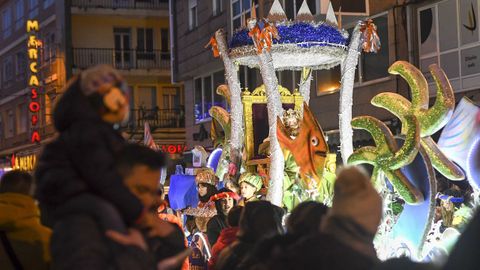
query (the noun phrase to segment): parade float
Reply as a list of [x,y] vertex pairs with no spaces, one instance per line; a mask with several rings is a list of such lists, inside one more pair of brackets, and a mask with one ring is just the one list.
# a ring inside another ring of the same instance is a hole
[[[266,178],[263,185],[267,200],[289,210],[303,200],[317,200],[330,205],[333,194],[336,165],[335,150],[330,150],[320,124],[309,109],[310,85],[313,70],[329,69],[341,65],[341,81],[339,107],[340,150],[342,163],[354,165],[367,164],[373,166],[372,182],[384,200],[384,218],[375,241],[379,257],[384,259],[405,254],[415,260],[434,260],[439,253],[447,253],[459,234],[459,229],[434,220],[438,199],[444,212],[467,219],[474,204],[478,203],[478,190],[480,186],[480,107],[464,97],[455,110],[454,90],[442,69],[436,65],[429,66],[435,82],[435,103],[429,107],[429,86],[421,71],[406,61],[396,61],[388,70],[389,74],[401,76],[409,85],[411,100],[392,92],[381,93],[371,98],[371,104],[389,111],[402,123],[401,133],[394,136],[385,123],[370,115],[352,118],[353,88],[355,71],[361,51],[368,53],[380,50],[380,38],[376,33],[376,27],[371,20],[358,21],[350,37],[347,32],[339,27],[331,5],[324,22],[316,22],[304,0],[295,21],[288,20],[279,2],[275,0],[266,19],[257,18],[254,9],[245,26],[233,33],[229,43],[224,30],[218,30],[208,44],[214,55],[224,61],[226,84],[219,87],[216,92],[226,98],[229,110],[214,105],[209,112],[213,119],[211,135],[215,148],[206,164],[214,170],[221,183],[225,179],[238,179],[240,172],[257,172]],[[443,177],[453,181],[468,180],[473,189],[473,204],[463,203],[463,198],[437,193],[436,171]],[[240,84],[237,70],[242,65],[259,69],[263,83],[251,91]],[[288,89],[278,84],[276,70],[299,70],[302,74],[298,89]],[[374,145],[353,149],[353,129],[362,129],[371,134]],[[194,186],[170,197],[182,200],[176,208],[187,206],[189,194],[195,194]],[[441,130],[441,134],[438,144],[430,137]],[[176,193],[182,188],[170,189]]]

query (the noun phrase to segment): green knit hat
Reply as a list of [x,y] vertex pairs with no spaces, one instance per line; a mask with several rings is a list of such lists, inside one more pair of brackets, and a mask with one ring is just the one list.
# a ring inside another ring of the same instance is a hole
[[245,182],[255,187],[257,190],[258,191],[260,190],[263,184],[261,176],[257,174],[248,172],[242,174],[239,179],[239,184],[242,184],[240,183]]

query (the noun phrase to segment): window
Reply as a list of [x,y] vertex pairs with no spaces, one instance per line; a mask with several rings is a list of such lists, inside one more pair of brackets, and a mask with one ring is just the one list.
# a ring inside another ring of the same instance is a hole
[[11,110],[7,110],[6,114],[7,114],[6,122],[5,138],[10,138],[14,136],[14,126],[15,122],[13,110],[9,109]]
[[222,70],[203,77],[198,78],[194,80],[194,114],[196,123],[206,120],[210,120],[209,109],[213,106],[219,106],[227,109],[225,97],[216,94],[216,90],[219,85],[225,84],[224,75],[224,71]]
[[38,0],[29,0],[29,18],[33,18],[37,16],[38,16],[39,11],[38,6]]
[[138,28],[137,31],[137,59],[145,60],[146,59],[152,60],[156,57],[155,56],[153,52],[154,43],[153,39],[153,29],[151,28]]
[[7,56],[3,61],[3,77],[4,81],[6,84],[11,82],[13,80],[14,76],[14,69],[12,56]]
[[23,52],[20,52],[16,53],[16,57],[15,74],[18,76],[24,77],[22,76],[25,75],[27,64],[26,54]]
[[332,69],[328,70],[321,70],[313,71],[313,77],[312,86],[315,87],[317,95],[321,95],[328,94],[338,91],[340,87],[341,75],[340,68],[340,64]]
[[115,52],[114,56],[115,60],[115,67],[120,69],[131,68],[132,64],[131,43],[131,32],[130,28],[114,28],[114,44]]
[[222,9],[222,0],[213,0],[213,16],[219,15],[223,10]]
[[[474,15],[478,17],[478,0],[464,0],[460,1],[448,0],[419,8],[417,12],[419,60],[421,69],[428,82],[433,84],[433,79],[429,71],[428,66],[435,63],[440,65],[444,70],[452,85],[456,92],[479,88],[480,83],[480,30],[476,27]],[[446,17],[450,20],[441,20]]]
[[23,27],[24,23],[24,4],[23,0],[17,0],[17,1],[15,5],[15,29],[17,30]]
[[12,31],[11,26],[12,28],[12,18],[11,9],[12,8],[8,7],[2,12],[2,26],[3,38],[7,38],[11,35]]
[[16,131],[17,135],[19,134],[26,133],[27,131],[28,119],[28,115],[27,106],[24,102],[23,104],[19,104],[17,107],[16,114],[17,121],[15,121],[16,123]]
[[157,107],[157,90],[155,86],[141,86],[136,89],[135,98],[136,96],[136,104],[142,108],[147,110],[151,110]]
[[169,29],[165,28],[161,28],[163,29],[160,29],[161,36],[161,59],[164,60],[170,60],[170,55],[169,33]]
[[382,45],[380,50],[376,53],[362,53],[360,57],[360,62],[359,62],[361,69],[361,82],[369,81],[382,78],[389,76],[388,69],[390,65],[389,56],[389,50],[388,27],[388,14],[385,14],[372,19],[377,27],[377,32],[381,40]]
[[198,10],[197,4],[197,0],[188,0],[189,16],[189,29],[191,30],[197,27],[198,25],[197,9]]
[[44,0],[43,7],[45,9],[46,9],[54,3],[54,0]]
[[262,81],[260,73],[258,69],[251,68],[244,66],[240,66],[239,68],[239,72],[238,74],[240,83],[242,88],[247,88],[250,90],[248,91],[253,91],[255,88],[259,86]]
[[46,125],[50,125],[53,123],[52,106],[53,99],[55,98],[56,94],[55,89],[53,90],[48,92],[45,96],[45,121]]
[[[232,0],[232,33],[237,29],[242,27],[246,23],[243,20],[250,18],[251,6],[251,0]],[[258,8],[258,5],[256,5],[255,8]]]
[[48,35],[47,33],[43,39],[43,61],[46,62],[55,58],[56,54],[55,35],[55,33],[49,33]]
[[[380,38],[381,44],[381,49],[376,53],[369,53],[361,52],[356,70],[354,82],[361,84],[370,81],[385,78],[389,76],[388,69],[390,65],[389,52],[388,23],[388,13],[381,13],[381,14],[373,16],[371,18],[377,27],[377,32]],[[354,27],[347,29],[350,37]],[[339,69],[335,70],[331,70],[330,72],[336,72],[340,73]],[[339,75],[332,75],[330,75],[334,78]]]

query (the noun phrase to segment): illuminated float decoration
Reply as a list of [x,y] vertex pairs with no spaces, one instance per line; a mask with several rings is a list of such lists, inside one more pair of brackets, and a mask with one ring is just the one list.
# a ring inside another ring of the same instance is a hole
[[[341,64],[342,75],[340,91],[339,127],[342,159],[344,163],[357,164],[367,163],[374,166],[372,181],[385,200],[392,193],[406,201],[402,212],[394,219],[385,218],[391,223],[382,225],[384,230],[378,236],[381,258],[397,256],[400,249],[408,250],[410,258],[420,260],[428,254],[425,242],[432,227],[436,194],[435,169],[447,178],[457,181],[465,178],[464,170],[468,178],[475,179],[473,185],[479,187],[478,172],[480,139],[470,134],[478,134],[479,119],[478,106],[474,106],[477,113],[470,113],[468,120],[464,115],[462,102],[458,113],[453,114],[455,103],[453,90],[444,72],[436,64],[429,67],[436,84],[436,101],[430,108],[428,85],[421,71],[407,62],[401,61],[395,62],[389,69],[390,74],[401,76],[410,85],[412,99],[408,100],[396,93],[382,93],[372,98],[371,104],[388,110],[402,121],[401,137],[395,137],[384,123],[371,116],[362,116],[352,119],[353,90],[354,76],[360,50],[375,52],[381,47],[375,26],[371,20],[358,22],[349,40],[345,31],[338,28],[331,6],[325,23],[313,22],[313,18],[304,0],[296,21],[288,21],[279,2],[275,0],[266,21],[257,19],[254,10],[245,27],[233,33],[231,41],[227,44],[225,31],[218,30],[209,42],[215,57],[222,57],[228,86],[221,85],[216,92],[226,96],[230,111],[214,106],[209,110],[213,120],[211,133],[214,144],[222,149],[220,162],[217,166],[217,175],[221,180],[225,172],[229,172],[233,161],[241,159],[245,119],[250,120],[242,107],[242,91],[237,72],[239,64],[259,69],[264,83],[252,92],[245,89],[243,96],[264,91],[268,115],[269,163],[269,179],[267,199],[278,205],[282,205],[282,196],[285,191],[282,180],[286,170],[284,150],[288,150],[299,167],[301,181],[308,186],[320,186],[325,183],[324,174],[329,155],[328,148],[319,123],[314,119],[308,107],[311,73],[315,69],[327,69]],[[284,124],[279,119],[284,109],[282,101],[286,89],[279,85],[276,75],[277,70],[301,70],[300,92],[286,90],[292,95],[300,94],[306,104],[301,110],[303,117],[299,135],[294,138],[285,132]],[[366,146],[353,151],[353,128],[367,130],[372,136],[376,146]],[[438,145],[430,137],[444,127],[444,131]],[[468,142],[463,139],[466,133],[472,139]],[[316,132],[316,139],[312,139],[310,132]],[[241,170],[240,165],[235,163],[237,171]],[[459,140],[459,144],[454,143],[452,138]],[[469,126],[462,130],[459,126]],[[461,146],[469,146],[456,151]],[[216,157],[221,152],[216,150]]]
[[[329,69],[342,64],[342,75],[341,108],[340,120],[347,125],[350,130],[350,136],[342,147],[342,156],[345,163],[348,156],[343,153],[352,153],[352,142],[350,122],[351,118],[351,102],[355,68],[358,62],[358,53],[362,48],[366,51],[373,52],[377,50],[380,45],[375,26],[371,20],[358,23],[354,30],[350,43],[348,44],[348,34],[345,30],[339,29],[333,10],[330,4],[326,22],[315,22],[306,2],[304,0],[295,21],[288,20],[278,0],[275,0],[266,19],[257,19],[254,7],[252,11],[252,16],[247,21],[245,27],[234,32],[231,41],[227,44],[224,30],[218,30],[206,46],[211,46],[214,56],[222,58],[225,68],[225,74],[230,90],[231,110],[230,114],[231,138],[228,137],[230,156],[240,152],[242,144],[242,123],[243,111],[241,107],[241,90],[237,72],[239,65],[259,68],[265,87],[267,103],[270,149],[269,174],[271,179],[268,190],[267,199],[276,205],[281,205],[282,197],[282,180],[285,160],[277,138],[276,125],[277,117],[281,116],[283,111],[278,82],[275,72],[279,70],[301,70],[300,92],[308,106],[310,91],[311,70],[320,69]],[[345,128],[340,130],[342,139],[345,136]],[[233,161],[239,157],[231,157]]]

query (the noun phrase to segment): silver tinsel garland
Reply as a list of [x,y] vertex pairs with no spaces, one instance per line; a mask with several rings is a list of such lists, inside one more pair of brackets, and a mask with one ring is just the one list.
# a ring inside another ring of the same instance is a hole
[[234,63],[228,54],[228,49],[227,45],[225,32],[221,29],[215,32],[215,38],[217,42],[219,52],[222,59],[224,63],[225,71],[225,75],[230,91],[231,97],[231,110],[230,114],[231,118],[231,137],[230,139],[231,147],[238,151],[230,151],[230,154],[239,153],[242,147],[243,143],[243,139],[242,135],[244,134],[243,129],[243,109],[241,99],[241,88],[236,67]]
[[361,26],[362,22],[358,22],[353,32],[350,43],[348,53],[345,59],[342,63],[341,69],[342,71],[340,97],[339,122],[341,153],[342,159],[344,164],[347,164],[348,157],[353,153],[353,131],[351,126],[353,98],[353,91],[355,72],[356,67],[358,63],[359,50],[361,43]]
[[[273,66],[275,70],[302,70],[305,66],[316,70],[319,69],[329,69],[339,64],[346,55],[346,46],[322,42],[318,42],[319,46],[315,46],[307,48],[301,47],[302,43],[290,44],[276,44],[272,45],[270,52],[272,59]],[[229,55],[231,59],[240,64],[245,65],[251,68],[258,68],[259,64],[256,50],[254,46],[243,46],[241,47],[232,49]]]
[[283,192],[284,157],[278,141],[276,132],[277,128],[276,124],[277,116],[282,116],[283,110],[280,95],[278,89],[278,80],[276,76],[271,53],[265,50],[258,57],[260,61],[260,70],[264,84],[266,87],[267,104],[268,114],[270,147],[270,167],[269,172],[270,178],[270,182],[268,190],[267,198],[273,205],[282,206]]

